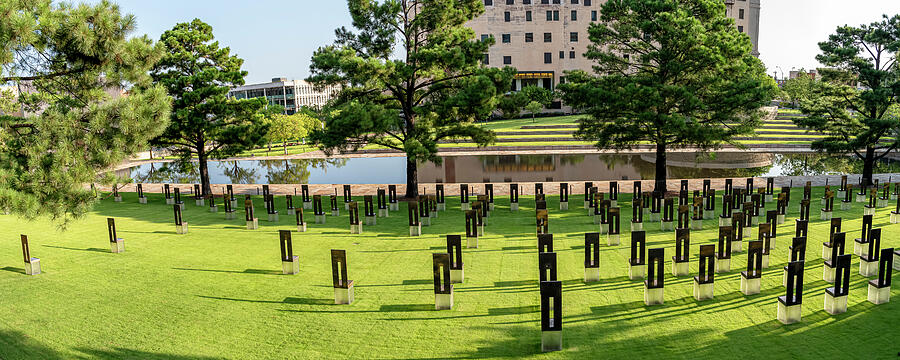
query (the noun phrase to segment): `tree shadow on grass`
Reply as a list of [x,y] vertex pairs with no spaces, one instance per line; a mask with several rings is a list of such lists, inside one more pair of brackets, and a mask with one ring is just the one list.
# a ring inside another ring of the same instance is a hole
[[76,348],[74,350],[88,355],[92,358],[107,359],[138,359],[161,360],[202,360],[221,359],[218,357],[212,357],[155,353],[146,351],[122,348],[102,349]]
[[110,249],[90,248],[85,249],[83,248],[77,248],[60,246],[46,245],[42,245],[40,246],[59,249],[61,249],[79,251],[95,252],[104,253],[110,253]]
[[0,359],[45,359],[50,360],[63,359],[63,355],[39,342],[32,337],[18,331],[10,330],[0,330]]

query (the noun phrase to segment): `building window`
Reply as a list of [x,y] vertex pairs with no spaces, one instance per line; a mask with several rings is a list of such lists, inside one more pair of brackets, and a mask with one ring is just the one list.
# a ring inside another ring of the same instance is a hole
[[743,33],[744,31],[744,27],[742,26],[738,26],[738,28],[739,32]]
[[503,64],[508,65],[512,64],[511,63],[511,56],[503,56]]
[[571,4],[579,4],[579,0],[571,0]]
[[484,42],[488,41],[489,37],[489,35],[487,34],[482,34],[481,37],[481,41]]
[[592,5],[592,1],[590,0],[584,0],[584,5],[586,6],[590,6]]
[[493,1],[491,0],[484,0],[484,4],[485,6],[489,6],[493,5]]
[[502,43],[510,43],[511,41],[511,35],[509,34],[503,34],[501,35]]
[[559,58],[561,59],[565,59],[565,51],[559,51]]
[[545,43],[549,43],[552,42],[552,33],[544,33],[544,41]]
[[509,5],[514,5],[514,0],[506,0],[506,4]]
[[508,12],[504,12],[504,21],[506,22],[510,22],[511,20],[511,13],[507,11]]
[[526,19],[528,22],[532,21],[532,11],[526,11],[525,15]]
[[549,0],[541,0],[541,4],[549,4]]
[[576,55],[576,52],[574,51],[570,51],[569,53],[569,57],[570,59],[574,59]]
[[552,21],[553,17],[553,12],[551,10],[547,10],[546,13],[546,20],[548,21]]
[[531,4],[531,0],[524,0],[521,2],[525,5],[529,5]]
[[525,33],[525,42],[528,43],[533,42],[533,33]]
[[556,10],[554,11],[553,12],[553,20],[555,21],[559,21],[559,12],[560,11]]
[[598,14],[596,10],[592,10],[591,13],[591,21],[597,21],[597,16]]
[[553,0],[553,4],[560,4],[561,2],[561,0]]
[[744,15],[745,11],[744,9],[739,9],[739,19],[744,19]]
[[489,65],[489,54],[484,54],[483,57],[482,63],[485,65]]
[[571,21],[577,21],[577,11],[575,10],[571,10]]
[[570,42],[578,42],[578,33],[576,32],[571,32],[570,35]]
[[552,62],[552,54],[548,52],[544,53],[544,63],[547,64],[551,64]]

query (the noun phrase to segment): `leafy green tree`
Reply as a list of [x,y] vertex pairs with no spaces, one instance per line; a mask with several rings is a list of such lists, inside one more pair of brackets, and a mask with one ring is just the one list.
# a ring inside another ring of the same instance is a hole
[[525,108],[532,114],[533,122],[535,122],[535,114],[539,112],[543,109],[544,105],[537,101],[531,101]]
[[512,92],[499,97],[497,108],[505,119],[512,119],[518,117],[523,109],[527,104],[528,100],[522,92]]
[[167,53],[151,72],[155,82],[164,86],[174,99],[171,121],[164,133],[153,141],[154,145],[170,147],[183,164],[197,157],[203,195],[211,193],[207,160],[226,158],[262,144],[267,130],[263,114],[265,101],[259,98],[238,100],[226,98],[230,87],[244,84],[245,71],[240,70],[244,61],[231,53],[229,47],[221,47],[214,39],[212,27],[196,19],[189,23],[180,23],[163,33],[160,40],[167,48]]
[[407,157],[407,197],[417,197],[417,161],[439,162],[437,142],[447,139],[471,139],[481,147],[496,140],[494,133],[474,125],[474,121],[487,118],[497,107],[499,95],[508,88],[515,69],[485,68],[481,62],[493,40],[476,41],[474,31],[464,25],[483,12],[483,2],[479,0],[387,0],[380,2],[373,0],[347,0],[355,31],[343,27],[337,30],[335,44],[317,49],[312,58],[310,81],[316,84],[339,84],[344,88],[330,106],[323,130],[314,132],[311,137],[326,153],[352,151],[367,145],[376,145],[404,152]]
[[760,108],[770,102],[777,90],[773,80],[766,75],[763,64],[751,54],[751,39],[736,29],[733,20],[726,17],[724,3],[719,0],[609,0],[602,5],[600,21],[589,26],[590,46],[585,56],[594,61],[595,76],[582,71],[568,72],[566,83],[559,86],[567,103],[586,112],[589,116],[583,119],[576,134],[578,138],[594,141],[597,148],[629,149],[639,144],[650,143],[656,145],[656,191],[666,191],[666,150],[673,148],[692,147],[705,150],[719,147],[726,143],[735,143],[732,137],[752,134],[762,115]]
[[871,184],[875,162],[888,155],[900,145],[900,121],[888,111],[897,103],[900,92],[900,80],[896,63],[897,53],[900,48],[900,16],[884,16],[883,20],[859,27],[841,26],[824,42],[819,43],[821,53],[816,57],[819,62],[832,69],[822,72],[822,80],[815,89],[813,96],[801,103],[801,110],[809,117],[793,119],[797,125],[816,131],[825,133],[825,137],[812,142],[813,149],[830,153],[851,153],[863,161],[863,178],[866,185]]
[[[120,180],[106,170],[147,147],[148,140],[158,135],[167,125],[171,108],[170,101],[163,88],[150,85],[148,71],[163,55],[164,49],[144,36],[133,36],[135,21],[133,16],[121,14],[118,7],[104,0],[92,5],[82,4],[54,3],[49,0],[0,1],[0,84],[16,87],[18,95],[8,92],[3,93],[3,113],[0,117],[0,208],[30,219],[47,215],[63,227],[72,219],[81,216],[92,207],[98,197],[84,185],[98,181],[110,185]],[[128,89],[128,96],[112,96],[122,89]]]
[[796,107],[802,101],[810,98],[813,94],[816,80],[810,77],[805,70],[801,69],[798,77],[786,81],[782,87],[783,91],[790,101],[793,107]]
[[317,119],[302,113],[297,113],[292,115],[284,115],[280,114],[273,117],[270,122],[270,126],[268,131],[267,138],[271,142],[281,142],[284,149],[284,154],[287,155],[287,141],[303,139],[307,138],[310,133],[321,128],[321,122]]

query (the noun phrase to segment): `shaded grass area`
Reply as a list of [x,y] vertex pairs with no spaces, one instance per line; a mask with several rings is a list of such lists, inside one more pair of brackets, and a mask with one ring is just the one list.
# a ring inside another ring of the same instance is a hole
[[[848,313],[832,317],[822,310],[825,283],[822,279],[821,243],[827,236],[829,222],[817,220],[819,189],[815,189],[806,266],[802,323],[785,326],[775,320],[777,296],[784,294],[781,281],[801,189],[795,189],[787,223],[778,227],[778,238],[759,295],[745,296],[739,292],[740,272],[746,266],[746,253],[734,254],[731,273],[716,275],[716,299],[699,303],[691,297],[691,278],[673,278],[669,271],[675,236],[647,222],[648,248],[666,247],[666,304],[661,306],[644,307],[642,282],[627,280],[629,195],[622,194],[622,245],[601,247],[601,282],[583,284],[583,233],[598,230],[581,206],[581,195],[571,196],[570,211],[558,211],[558,197],[548,197],[560,276],[564,286],[564,352],[541,354],[537,260],[532,197],[521,197],[521,211],[510,213],[507,198],[499,198],[478,249],[464,249],[466,283],[456,285],[454,310],[433,311],[431,252],[445,252],[444,234],[463,234],[464,218],[456,198],[448,198],[448,207],[420,237],[408,238],[405,205],[359,235],[350,235],[346,212],[322,225],[310,224],[308,233],[293,233],[294,253],[300,257],[301,273],[296,276],[280,275],[278,229],[295,229],[293,218],[284,214],[284,199],[279,196],[280,223],[267,223],[261,199],[255,198],[260,230],[245,231],[242,210],[232,222],[186,199],[184,218],[190,225],[189,235],[175,235],[171,209],[158,194],[151,195],[149,205],[138,204],[134,194],[124,194],[124,203],[101,202],[92,213],[61,233],[49,222],[24,222],[11,216],[0,216],[0,237],[8,240],[0,250],[0,285],[5,291],[0,300],[0,359],[112,358],[116,359],[379,358],[722,358],[751,354],[759,358],[895,358],[899,302],[875,306],[866,301],[865,279],[858,275],[858,258],[853,259]],[[347,306],[332,305],[330,249],[347,249],[350,278],[357,282],[355,304]],[[30,235],[32,255],[41,258],[44,274],[25,277],[18,242],[19,233]],[[716,223],[708,219],[704,230],[692,232],[691,273],[696,275],[698,246],[716,242]],[[127,250],[122,254],[107,253],[106,216],[115,217]],[[850,240],[858,236],[863,206],[856,203],[851,211],[837,211]],[[883,247],[900,246],[900,238],[888,222],[888,208],[881,208],[873,224],[884,229]]]

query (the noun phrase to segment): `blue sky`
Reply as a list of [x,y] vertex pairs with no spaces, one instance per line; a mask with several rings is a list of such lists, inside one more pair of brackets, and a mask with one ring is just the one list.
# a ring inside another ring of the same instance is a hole
[[[176,24],[198,18],[212,25],[217,39],[245,60],[245,68],[249,73],[247,83],[266,82],[272,78],[282,76],[292,79],[302,79],[308,75],[309,59],[316,48],[334,42],[334,28],[350,25],[350,20],[345,0],[259,0],[253,1],[213,0],[111,0],[121,6],[123,12],[134,14],[138,22],[137,32],[158,39],[162,32]],[[900,0],[762,0],[760,44],[761,59],[766,63],[770,74],[779,68],[786,74],[792,68],[810,68],[818,66],[814,58],[818,51],[817,42],[826,40],[838,25],[867,23],[878,20],[883,13],[900,14]]]

